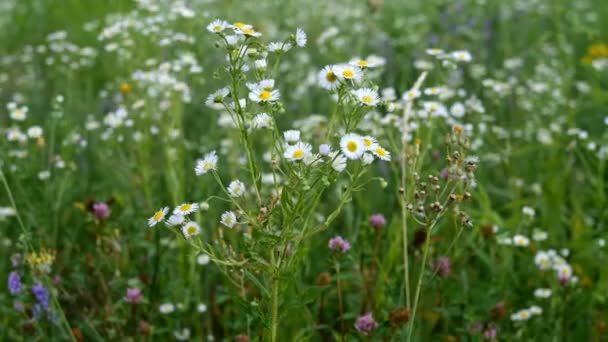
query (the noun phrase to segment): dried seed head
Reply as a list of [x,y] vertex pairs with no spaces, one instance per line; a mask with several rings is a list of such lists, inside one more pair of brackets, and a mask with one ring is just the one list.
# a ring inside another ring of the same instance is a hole
[[331,276],[329,272],[323,272],[319,274],[316,280],[317,285],[320,286],[329,286],[327,285],[331,284]]
[[403,307],[404,308],[399,308],[395,309],[391,312],[389,316],[389,320],[392,326],[395,327],[403,326],[403,325],[407,324],[410,318],[410,312],[407,308]]

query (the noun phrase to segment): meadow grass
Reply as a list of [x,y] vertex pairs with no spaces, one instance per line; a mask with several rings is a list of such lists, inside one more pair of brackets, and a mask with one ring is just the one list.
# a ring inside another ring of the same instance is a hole
[[0,294],[0,340],[52,340],[389,341],[574,341],[598,341],[606,339],[608,274],[605,270],[608,179],[608,22],[608,4],[598,0],[554,1],[507,0],[349,1],[148,1],[5,0],[0,5],[0,227],[2,233],[0,273],[8,285]]

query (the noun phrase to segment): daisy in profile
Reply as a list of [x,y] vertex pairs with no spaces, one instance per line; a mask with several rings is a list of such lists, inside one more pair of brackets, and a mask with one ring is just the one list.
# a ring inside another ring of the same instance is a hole
[[292,144],[298,142],[300,139],[300,131],[296,130],[287,130],[289,131],[285,131],[283,134],[285,140],[288,144]]
[[307,36],[305,32],[300,28],[299,27],[296,31],[295,37],[296,45],[299,47],[305,47],[307,42]]
[[168,218],[166,223],[171,226],[175,226],[183,224],[185,220],[185,217],[182,215],[177,214],[173,214]]
[[318,77],[318,82],[319,86],[323,88],[331,91],[336,89],[340,85],[339,79],[337,73],[336,67],[332,65],[327,65],[319,72]]
[[276,42],[270,42],[268,46],[268,52],[286,52],[290,50],[292,46],[290,43]]
[[175,208],[173,211],[173,214],[181,215],[184,216],[189,214],[192,213],[198,209],[198,204],[196,203],[183,203]]
[[169,208],[168,207],[164,207],[154,213],[154,215],[148,219],[148,225],[151,227],[155,226],[155,225],[163,220],[167,214],[169,210]]
[[192,221],[188,221],[181,229],[183,234],[186,239],[190,238],[190,237],[199,235],[201,233],[201,229],[198,223]]
[[207,25],[207,30],[212,33],[218,33],[222,32],[230,26],[228,22],[218,19],[214,20],[214,21]]
[[205,155],[203,159],[199,159],[197,162],[195,169],[195,174],[198,175],[202,175],[208,173],[206,172],[217,170],[217,164],[218,158],[215,151],[211,151],[211,152]]
[[340,146],[343,153],[348,159],[354,160],[358,159],[362,156],[365,151],[365,145],[362,138],[357,134],[352,133],[348,133],[341,138],[340,142]]
[[229,195],[234,198],[243,196],[246,190],[244,183],[239,180],[234,180],[229,184],[228,189]]
[[227,211],[222,214],[220,223],[229,228],[233,228],[236,224],[237,222],[237,218],[235,213],[231,211]]
[[384,161],[390,161],[391,159],[391,157],[390,152],[385,149],[379,145],[376,144],[373,148],[372,151],[373,154],[380,159]]
[[346,64],[336,66],[336,69],[337,73],[336,73],[340,79],[356,81],[360,79],[362,77],[362,73],[360,68],[358,67]]
[[361,88],[352,91],[353,94],[362,105],[367,106],[375,106],[377,105],[379,101],[379,97],[376,91],[372,89],[368,88]]
[[337,172],[343,172],[347,165],[347,159],[344,155],[337,152],[330,152],[329,155],[332,169],[336,171]]
[[510,317],[512,321],[524,321],[530,319],[530,318],[532,315],[529,309],[523,309],[521,310],[520,310],[511,315],[511,317]]
[[270,128],[272,124],[272,118],[266,113],[261,113],[256,115],[253,119],[253,123],[254,127],[259,128]]
[[468,51],[461,50],[459,51],[454,51],[451,53],[451,57],[455,60],[461,62],[469,62],[472,60],[472,56],[471,55]]
[[444,53],[445,52],[441,49],[437,48],[430,48],[425,50],[428,55],[435,56],[443,55]]
[[287,147],[284,153],[285,158],[290,161],[296,161],[303,160],[311,155],[312,149],[311,145],[306,143],[301,142],[297,142],[295,145],[291,145]]
[[255,31],[251,25],[246,25],[246,27],[244,27],[241,29],[239,29],[235,30],[235,33],[249,37],[260,37],[262,34],[259,32]]
[[205,103],[208,106],[215,109],[222,108],[222,104],[227,96],[228,96],[230,92],[229,92],[228,88],[221,88],[208,96]]

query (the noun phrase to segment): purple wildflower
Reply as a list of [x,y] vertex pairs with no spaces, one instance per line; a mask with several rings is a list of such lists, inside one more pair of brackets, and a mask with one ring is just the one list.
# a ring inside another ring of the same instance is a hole
[[345,253],[349,250],[350,250],[351,246],[349,242],[345,240],[340,236],[337,236],[329,240],[329,248],[333,251],[335,251]]
[[372,331],[378,327],[378,324],[374,319],[371,312],[369,312],[364,315],[359,317],[356,322],[355,324],[355,328],[360,332],[365,335],[369,335]]
[[14,271],[9,274],[8,280],[8,284],[9,292],[13,295],[17,295],[21,292],[22,288],[22,285],[20,275],[16,272]]
[[126,301],[129,303],[133,304],[137,304],[141,303],[143,299],[143,295],[141,289],[137,288],[128,288],[127,290]]
[[497,332],[495,328],[487,328],[483,333],[483,337],[486,339],[495,339],[497,335]]
[[374,214],[369,217],[369,223],[372,227],[377,229],[380,228],[384,227],[386,224],[386,220],[383,214],[379,213],[375,214]]
[[440,276],[444,278],[448,277],[451,272],[451,263],[448,257],[442,256],[437,259],[433,266],[433,268]]
[[32,291],[35,297],[39,303],[42,309],[43,309],[48,312],[49,306],[49,293],[47,289],[41,284],[37,284],[33,286],[32,287]]
[[94,203],[92,206],[93,212],[96,218],[100,220],[102,220],[106,219],[110,216],[111,210],[107,203],[101,202],[97,202],[99,203]]

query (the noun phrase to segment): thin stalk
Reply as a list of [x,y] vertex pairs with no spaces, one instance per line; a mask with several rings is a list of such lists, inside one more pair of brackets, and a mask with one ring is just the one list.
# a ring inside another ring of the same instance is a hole
[[336,277],[337,287],[338,297],[339,311],[339,315],[341,327],[341,341],[344,341],[345,335],[345,330],[346,332],[343,314],[343,304],[342,293],[340,277],[340,265],[339,261],[336,261],[335,268],[336,266]]
[[[408,247],[407,207],[407,162],[406,158],[407,152],[407,141],[409,129],[408,122],[412,107],[413,101],[407,101],[403,114],[402,131],[402,142],[401,165],[401,183],[403,190],[401,194],[402,228],[403,251],[404,275],[406,305],[409,309],[411,303],[410,300],[409,264]],[[423,72],[418,78],[413,87],[412,90],[418,90],[426,78],[427,73]]]

